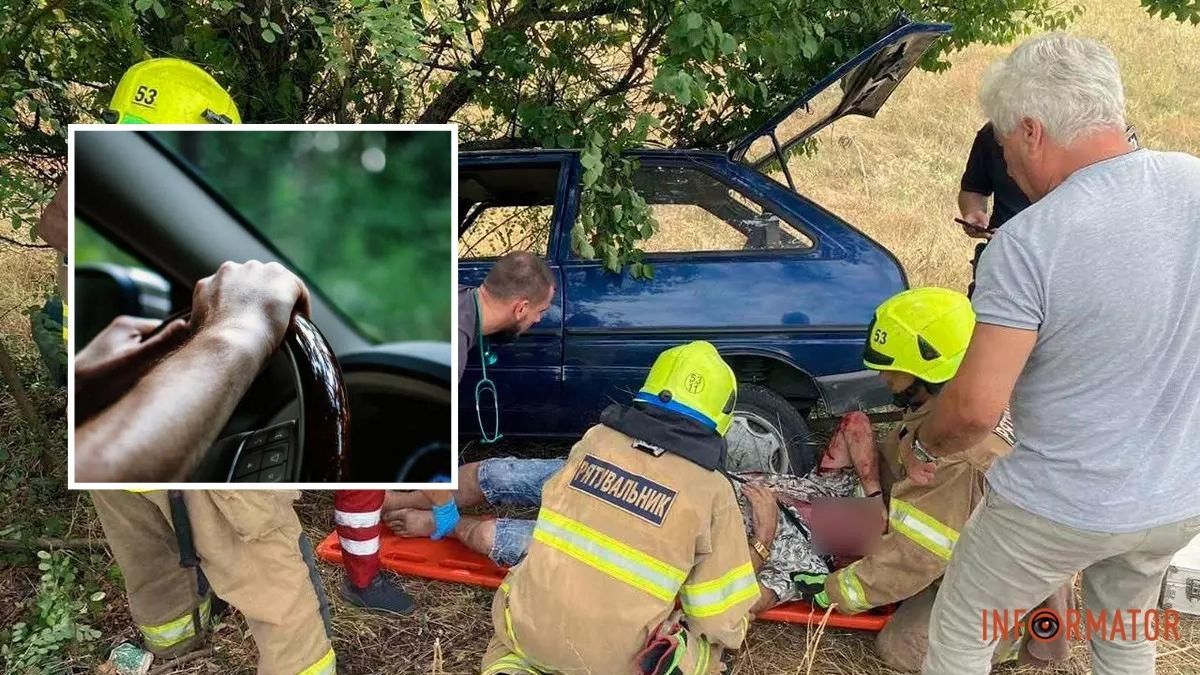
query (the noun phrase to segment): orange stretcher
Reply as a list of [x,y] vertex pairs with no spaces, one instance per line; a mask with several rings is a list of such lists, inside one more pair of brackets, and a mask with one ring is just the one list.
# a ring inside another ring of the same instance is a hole
[[[403,538],[386,531],[382,534],[380,552],[381,566],[398,574],[466,584],[496,589],[504,579],[508,569],[496,565],[487,557],[470,550],[455,539],[449,538],[438,541],[422,538]],[[756,616],[762,620],[815,625],[820,624],[827,612],[801,600],[782,604]],[[866,613],[851,616],[831,612],[826,626],[879,632],[890,618],[894,608],[888,607]],[[342,564],[342,555],[336,532],[331,532],[317,547],[317,555],[329,563]]]

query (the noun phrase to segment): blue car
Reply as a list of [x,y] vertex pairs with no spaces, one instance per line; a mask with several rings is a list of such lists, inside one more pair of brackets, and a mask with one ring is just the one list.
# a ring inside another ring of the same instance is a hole
[[498,391],[499,411],[475,398],[475,386],[481,375],[479,350],[472,351],[460,391],[460,434],[478,437],[477,407],[489,431],[496,412],[503,436],[573,437],[595,423],[608,403],[629,401],[656,355],[669,346],[699,338],[713,342],[736,372],[740,383],[734,423],[729,434],[729,467],[804,472],[814,464],[816,451],[809,441],[809,414],[818,408],[829,414],[886,405],[891,397],[873,372],[863,369],[862,348],[874,309],[882,300],[908,287],[903,267],[891,253],[852,226],[804,196],[780,160],[785,153],[843,115],[872,116],[949,25],[902,22],[881,39],[830,74],[757,131],[723,151],[670,149],[633,151],[640,164],[634,182],[657,220],[656,232],[641,244],[654,271],[650,280],[608,272],[600,261],[583,259],[571,248],[571,231],[579,217],[582,168],[578,151],[558,150],[463,152],[459,158],[459,282],[478,286],[497,257],[511,250],[529,250],[545,258],[558,280],[555,298],[542,320],[517,341],[493,346],[499,360],[487,370]]

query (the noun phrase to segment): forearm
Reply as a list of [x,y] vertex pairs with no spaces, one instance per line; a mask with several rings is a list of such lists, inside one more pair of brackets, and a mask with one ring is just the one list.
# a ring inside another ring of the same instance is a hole
[[994,427],[999,415],[993,420],[987,420],[969,408],[963,398],[966,394],[951,383],[939,397],[928,420],[918,428],[916,435],[922,446],[931,454],[938,457],[945,457],[962,452],[982,442]]
[[140,482],[181,480],[186,477],[202,454],[211,444],[267,358],[230,331],[210,330],[201,333],[180,349],[157,365],[120,399],[76,430],[76,479],[82,482]]
[[965,217],[968,214],[975,211],[981,211],[986,213],[988,210],[988,200],[987,196],[977,193],[963,190],[958,195],[958,205],[960,210],[960,214]]

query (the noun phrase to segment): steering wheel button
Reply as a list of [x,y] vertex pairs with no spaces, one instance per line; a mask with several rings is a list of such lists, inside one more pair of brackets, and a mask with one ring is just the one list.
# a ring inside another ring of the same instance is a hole
[[262,453],[261,466],[264,469],[270,468],[286,462],[288,454],[285,446],[279,446],[281,447],[269,448]]
[[278,466],[262,471],[259,477],[259,482],[284,482],[286,477],[286,466]]
[[243,475],[239,476],[234,479],[234,482],[259,482],[261,474],[257,472],[253,472]]
[[246,453],[241,456],[238,461],[238,466],[234,476],[240,477],[247,474],[256,472],[261,468],[262,453],[256,452],[251,453]]
[[289,435],[289,425],[284,425],[270,431],[266,442],[272,442],[283,441],[287,439]]
[[260,447],[266,444],[267,440],[266,435],[262,433],[255,433],[245,442],[244,449],[251,449]]

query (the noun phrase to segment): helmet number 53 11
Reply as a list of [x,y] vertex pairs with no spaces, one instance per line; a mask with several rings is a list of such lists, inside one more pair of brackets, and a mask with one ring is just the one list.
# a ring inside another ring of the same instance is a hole
[[138,87],[135,93],[134,102],[149,106],[153,106],[157,95],[157,90],[153,88],[149,88],[143,85]]

